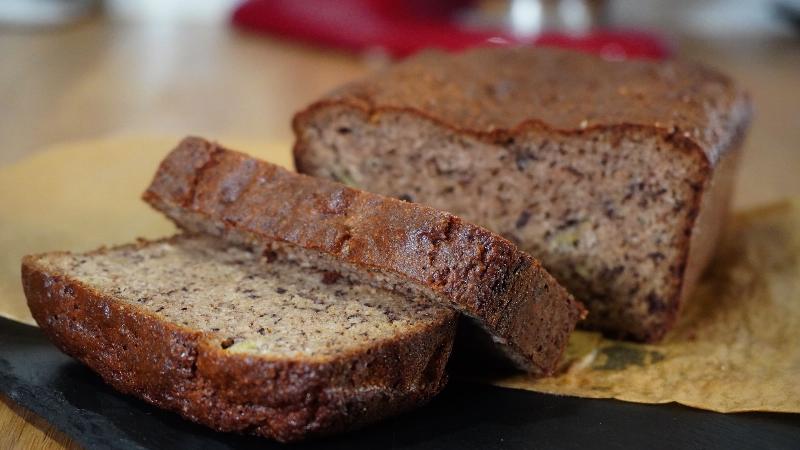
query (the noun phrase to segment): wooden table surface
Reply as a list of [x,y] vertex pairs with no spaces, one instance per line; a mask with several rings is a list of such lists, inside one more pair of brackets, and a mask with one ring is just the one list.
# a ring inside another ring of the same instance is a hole
[[[364,58],[233,32],[221,24],[179,22],[132,25],[99,16],[56,30],[0,29],[0,164],[12,163],[53,143],[122,134],[200,135],[221,140],[228,136],[257,141],[291,140],[289,122],[293,112],[338,84],[365,73],[382,63],[379,58]],[[710,63],[733,75],[751,90],[758,114],[746,145],[734,203],[738,209],[800,193],[800,45],[797,41],[706,41],[683,39],[678,47],[683,55]],[[76,448],[75,443],[11,401],[0,396],[0,448]]]

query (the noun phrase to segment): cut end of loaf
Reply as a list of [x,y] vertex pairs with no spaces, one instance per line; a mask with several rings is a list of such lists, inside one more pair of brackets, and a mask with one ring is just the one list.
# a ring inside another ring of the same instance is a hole
[[369,115],[359,109],[345,105],[331,105],[306,115],[297,127],[299,133],[295,153],[298,170],[312,175],[331,178],[363,189],[437,207],[501,233],[541,260],[545,267],[591,311],[583,325],[617,336],[646,340],[658,340],[669,327],[677,313],[689,238],[708,167],[702,154],[665,134],[642,127],[613,127],[567,133],[532,127],[510,135],[478,135],[458,132],[414,113],[386,111]]

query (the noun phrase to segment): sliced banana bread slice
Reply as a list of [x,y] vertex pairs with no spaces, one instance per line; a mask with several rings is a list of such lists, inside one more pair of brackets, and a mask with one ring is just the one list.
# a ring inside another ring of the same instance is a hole
[[591,311],[584,324],[612,335],[650,341],[659,340],[672,325],[679,309],[711,255],[728,203],[739,148],[750,119],[749,97],[726,76],[700,65],[686,62],[610,61],[588,55],[549,49],[478,49],[455,55],[423,53],[366,79],[345,86],[294,116],[295,156],[297,171],[344,182],[352,186],[442,209],[500,233],[532,254]]
[[409,296],[330,276],[323,272],[278,259],[270,261],[249,251],[224,245],[211,237],[184,236],[100,250],[83,254],[55,253],[25,257],[22,266],[23,285],[31,313],[46,335],[63,351],[85,363],[115,388],[218,430],[252,433],[282,441],[293,441],[351,429],[424,403],[441,390],[447,380],[444,371],[454,337],[456,313],[421,297]]
[[187,138],[163,161],[143,198],[188,231],[210,233],[238,244],[258,248],[267,255],[284,256],[364,283],[429,298],[465,313],[491,334],[500,349],[522,369],[547,375],[554,370],[576,323],[585,311],[530,255],[520,251],[508,240],[449,214],[426,207],[353,189],[338,183],[297,174],[198,138]]

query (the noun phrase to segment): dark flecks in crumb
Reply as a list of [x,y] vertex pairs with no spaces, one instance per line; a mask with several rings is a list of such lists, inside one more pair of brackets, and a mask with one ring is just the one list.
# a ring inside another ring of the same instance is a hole
[[528,210],[523,210],[520,214],[516,221],[515,226],[518,229],[525,227],[528,223],[530,219],[532,213]]
[[264,327],[260,327],[257,331],[260,335],[265,335],[265,329]]
[[336,132],[343,135],[350,134],[352,130],[350,128],[346,127],[338,127]]
[[661,188],[653,192],[652,193],[651,195],[653,199],[657,198],[668,192],[669,191],[665,188]]
[[571,218],[566,220],[557,226],[556,227],[557,230],[561,231],[574,226],[581,222],[577,219]]
[[652,259],[654,263],[658,263],[663,260],[667,257],[661,252],[652,252],[647,255],[650,259]]
[[267,261],[268,262],[274,262],[277,258],[277,253],[269,249],[265,249],[262,255]]
[[652,291],[647,295],[646,300],[648,304],[648,313],[652,314],[665,311],[667,308],[667,306],[663,299]]
[[322,280],[321,280],[323,284],[333,284],[337,282],[341,277],[342,276],[338,273],[330,271],[325,271],[322,275]]
[[573,166],[569,165],[564,168],[566,171],[579,178],[583,178],[584,174]]
[[279,294],[285,294],[287,291],[288,290],[282,287],[277,287],[276,289],[275,287],[275,292]]
[[399,320],[399,317],[396,312],[395,312],[391,310],[384,310],[384,313],[389,321],[392,322]]
[[617,265],[612,268],[604,267],[600,272],[600,278],[605,281],[610,281],[615,279],[624,272],[625,268],[621,265]]
[[234,339],[229,337],[221,341],[220,345],[222,349],[226,349],[230,347],[234,344]]
[[603,206],[604,213],[606,217],[613,220],[616,216],[616,210],[612,201],[604,201]]
[[528,165],[532,162],[538,161],[541,159],[535,154],[529,150],[525,150],[518,152],[515,161],[518,170],[522,171],[526,169]]
[[164,306],[160,306],[154,311],[156,312],[160,312],[166,308]]
[[623,203],[631,199],[633,195],[633,192],[629,191],[628,191],[622,199],[622,201]]

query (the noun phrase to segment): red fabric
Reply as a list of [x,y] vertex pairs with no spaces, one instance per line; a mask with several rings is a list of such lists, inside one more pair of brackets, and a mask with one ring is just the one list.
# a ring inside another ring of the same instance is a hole
[[670,47],[659,37],[648,32],[630,31],[598,30],[585,35],[576,36],[554,33],[545,33],[524,41],[504,31],[476,30],[467,29],[447,19],[449,11],[469,5],[469,0],[449,0],[441,2],[374,0],[249,0],[237,6],[231,22],[239,28],[272,34],[352,51],[362,51],[380,47],[393,56],[402,57],[421,49],[433,47],[448,50],[455,50],[484,45],[518,45],[523,44],[556,46],[594,53],[614,58],[665,58],[671,54]]

